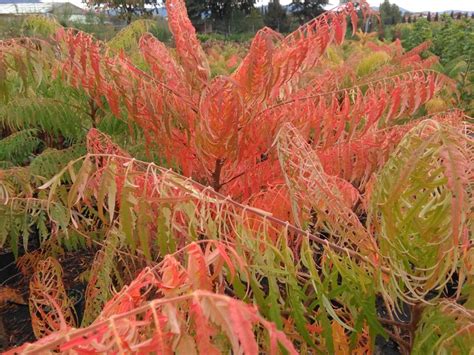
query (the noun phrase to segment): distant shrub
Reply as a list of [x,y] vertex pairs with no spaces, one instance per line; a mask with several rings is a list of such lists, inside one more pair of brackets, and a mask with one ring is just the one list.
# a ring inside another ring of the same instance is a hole
[[441,25],[434,27],[433,36],[433,52],[440,57],[442,63],[445,64],[460,56],[464,56],[474,58],[474,20],[467,19],[460,21],[455,21],[450,18],[446,18]]
[[390,61],[390,56],[388,53],[380,51],[381,52],[373,52],[367,56],[363,59],[361,61],[357,67],[356,72],[359,77],[368,75],[374,72],[389,61]]
[[168,42],[171,37],[167,24],[162,21],[146,19],[141,19],[133,22],[121,30],[114,38],[109,41],[109,48],[117,51],[122,50],[129,51],[136,48],[138,42],[142,35],[148,32],[152,34],[162,42]]
[[48,17],[40,15],[32,15],[25,18],[22,24],[21,28],[24,35],[33,36],[48,37],[54,34],[61,26],[59,22],[53,17]]
[[428,40],[431,40],[433,36],[433,30],[430,22],[423,18],[418,20],[412,25],[412,29],[409,33],[408,37],[405,42],[405,47],[408,49],[412,49],[415,47]]

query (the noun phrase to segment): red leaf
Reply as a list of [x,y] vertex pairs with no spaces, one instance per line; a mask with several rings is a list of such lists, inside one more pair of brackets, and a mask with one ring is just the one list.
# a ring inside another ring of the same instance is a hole
[[196,32],[189,19],[184,0],[167,0],[166,5],[168,16],[168,23],[174,38],[176,47],[176,51],[183,66],[189,83],[196,89],[201,89],[208,81],[210,77],[210,69],[204,52],[196,35]]
[[204,255],[198,244],[192,243],[188,248],[188,263],[187,272],[193,287],[193,289],[198,290],[198,289],[210,291],[212,287],[209,276],[208,269]]
[[237,82],[244,93],[243,96],[248,104],[262,102],[273,88],[272,82],[273,72],[272,67],[272,63],[274,48],[273,41],[279,38],[279,34],[268,28],[264,28],[258,32],[253,40],[249,51],[247,55],[232,77]]
[[344,40],[346,29],[346,22],[345,18],[340,18],[342,19],[335,19],[334,27],[335,35],[335,40],[338,45],[342,44],[342,43]]
[[352,11],[350,15],[351,19],[352,29],[352,34],[354,35],[356,33],[358,25],[358,21],[359,19],[356,11]]
[[403,109],[403,107],[401,110],[402,94],[404,97],[402,87],[398,87],[392,92],[392,96],[391,98],[392,102],[388,116],[389,119],[396,117],[398,117],[401,113]]
[[242,304],[235,300],[231,300],[228,307],[230,319],[232,320],[233,326],[233,330],[236,334],[238,338],[243,349],[244,354],[248,354],[251,355],[259,353],[258,346],[255,340],[255,336],[253,330],[253,323],[254,319],[255,319],[250,310],[250,307],[244,307]]
[[190,309],[193,320],[195,324],[196,337],[195,337],[198,348],[199,353],[202,354],[215,355],[220,354],[219,350],[212,344],[211,340],[214,334],[214,331],[209,325],[208,319],[205,316],[198,301],[193,300]]

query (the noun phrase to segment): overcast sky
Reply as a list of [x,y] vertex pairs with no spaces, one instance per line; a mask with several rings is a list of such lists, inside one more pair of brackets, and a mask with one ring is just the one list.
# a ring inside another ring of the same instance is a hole
[[[474,11],[474,0],[391,0],[390,3],[395,3],[399,6],[405,9],[413,12],[422,11],[432,11],[436,12],[448,10]],[[376,6],[380,5],[384,0],[367,0],[371,5]],[[281,4],[286,4],[291,3],[291,0],[280,0]],[[340,2],[336,0],[330,0],[329,3],[336,5]],[[257,2],[264,3],[268,2],[268,0],[257,0]]]

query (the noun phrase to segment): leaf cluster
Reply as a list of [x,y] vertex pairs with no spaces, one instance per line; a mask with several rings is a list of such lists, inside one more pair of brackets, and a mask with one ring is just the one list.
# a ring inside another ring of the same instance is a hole
[[[399,43],[385,44],[365,36],[347,47],[341,47],[349,25],[356,32],[359,14],[372,15],[367,2],[349,3],[310,21],[286,37],[268,28],[259,31],[249,47],[228,48],[219,42],[203,49],[188,18],[184,0],[168,0],[169,26],[176,46],[171,49],[147,32],[147,21],[133,24],[110,43],[103,43],[84,33],[60,28],[54,37],[42,42],[13,40],[1,43],[0,71],[4,104],[0,112],[5,137],[0,143],[3,165],[0,175],[0,245],[12,249],[25,276],[31,278],[29,305],[37,341],[12,351],[60,351],[64,353],[88,352],[235,353],[373,353],[377,336],[394,339],[404,352],[444,351],[463,352],[470,348],[472,316],[472,185],[473,153],[472,126],[461,109],[425,115],[455,87],[450,79],[433,69],[437,59],[422,57],[429,44],[424,42],[406,53]],[[65,250],[95,251],[86,280],[84,317],[76,319],[62,279],[58,256]],[[28,250],[31,234],[39,233],[40,249]],[[398,319],[400,308],[408,308],[412,317],[408,323]],[[458,281],[448,300],[446,294],[455,277]]]

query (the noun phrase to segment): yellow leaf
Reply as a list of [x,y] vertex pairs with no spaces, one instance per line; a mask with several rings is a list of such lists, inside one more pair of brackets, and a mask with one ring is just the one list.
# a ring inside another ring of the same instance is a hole
[[344,354],[350,354],[348,340],[343,328],[337,321],[333,321],[331,326],[333,335],[334,349],[336,354],[340,355]]

